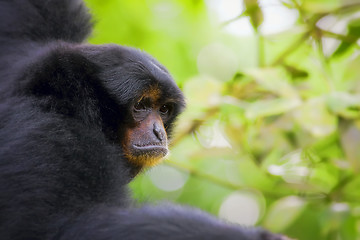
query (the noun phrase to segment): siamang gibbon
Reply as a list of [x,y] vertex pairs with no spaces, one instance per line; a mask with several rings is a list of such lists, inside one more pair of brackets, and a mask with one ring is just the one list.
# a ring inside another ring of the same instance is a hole
[[168,144],[175,119],[184,107],[184,97],[167,70],[149,55],[137,49],[115,45],[90,45],[83,42],[91,32],[92,22],[87,9],[81,0],[0,0],[0,239],[5,240],[109,240],[122,239],[126,240],[223,239],[245,240],[278,239],[282,237],[261,229],[245,228],[225,223],[196,209],[167,204],[156,206],[131,207],[132,203],[127,187],[132,178],[144,168],[155,164],[168,154]]

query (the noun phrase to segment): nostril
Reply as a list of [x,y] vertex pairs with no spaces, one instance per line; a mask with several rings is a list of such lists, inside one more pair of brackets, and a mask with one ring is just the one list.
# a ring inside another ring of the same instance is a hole
[[153,131],[156,137],[161,141],[163,141],[165,137],[165,135],[163,129],[156,123],[154,123],[153,127]]

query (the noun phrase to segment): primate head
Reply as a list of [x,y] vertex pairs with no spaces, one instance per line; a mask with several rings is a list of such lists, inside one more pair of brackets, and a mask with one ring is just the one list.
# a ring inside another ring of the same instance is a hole
[[155,165],[157,163],[168,154],[169,139],[171,135],[172,127],[175,119],[182,110],[184,106],[184,98],[182,93],[167,70],[159,63],[149,55],[136,49],[114,45],[109,45],[105,46],[98,46],[98,51],[91,50],[93,56],[89,58],[96,60],[96,64],[99,68],[99,74],[101,81],[108,90],[109,95],[113,96],[115,101],[124,113],[119,119],[118,131],[121,146],[126,157],[130,163],[139,167]]
[[114,45],[104,45],[100,46],[86,45],[58,44],[55,49],[50,47],[50,51],[46,53],[44,57],[40,57],[42,63],[31,67],[31,80],[27,87],[28,92],[40,99],[40,103],[46,111],[53,111],[81,121],[92,126],[96,125],[100,126],[108,141],[121,147],[126,160],[137,169],[142,167],[151,166],[157,163],[168,154],[169,139],[175,119],[184,107],[184,96],[166,69],[148,54],[132,48]]

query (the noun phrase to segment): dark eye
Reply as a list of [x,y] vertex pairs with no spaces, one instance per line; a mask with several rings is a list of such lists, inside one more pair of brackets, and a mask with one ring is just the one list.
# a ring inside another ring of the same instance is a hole
[[161,106],[159,110],[162,115],[170,115],[170,114],[172,110],[172,106],[169,104],[165,104]]
[[142,111],[146,110],[146,107],[143,100],[138,101],[140,102],[135,103],[134,108],[135,111]]

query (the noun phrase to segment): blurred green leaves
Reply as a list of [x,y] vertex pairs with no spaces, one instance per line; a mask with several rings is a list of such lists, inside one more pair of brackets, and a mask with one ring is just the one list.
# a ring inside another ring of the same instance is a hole
[[[359,41],[360,37],[359,0],[245,0],[240,2],[209,0],[137,0],[133,1],[117,0],[87,0],[96,18],[96,27],[91,39],[91,43],[117,43],[143,49],[153,55],[169,69],[186,95],[188,108],[179,119],[177,131],[172,142],[172,155],[163,164],[137,177],[131,184],[135,197],[142,201],[169,200],[196,206],[228,220],[239,223],[261,225],[273,231],[284,233],[295,239],[358,240],[360,236],[360,51]],[[279,18],[279,23],[289,21],[278,6],[290,9],[296,18],[293,26],[271,34],[264,34],[269,18]],[[235,14],[227,17],[226,8]],[[234,12],[231,6],[239,6]],[[253,29],[246,32],[246,26]]]
[[342,1],[340,0],[303,0],[302,3],[301,9],[308,11],[312,13],[322,13],[332,11],[334,11],[341,6]]
[[344,53],[352,46],[353,46],[360,37],[360,20],[358,17],[357,19],[351,20],[348,25],[348,31],[346,37],[347,38],[343,40],[333,55],[336,56],[340,55]]
[[285,198],[280,199],[271,206],[267,217],[264,224],[267,228],[277,232],[283,232],[287,227],[293,223],[302,212],[306,206],[306,202],[299,198],[294,196],[290,196]]

